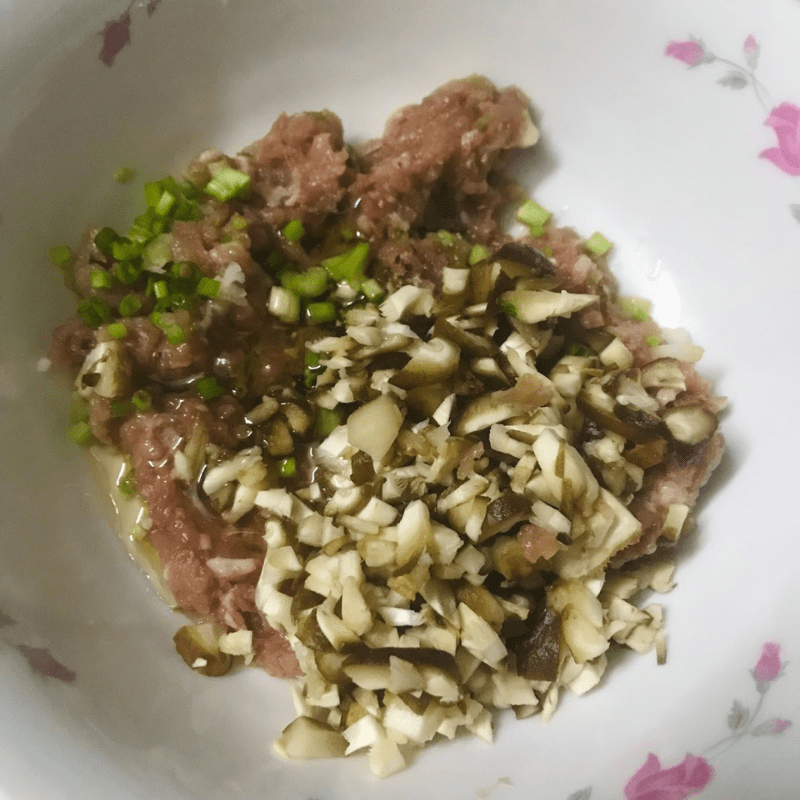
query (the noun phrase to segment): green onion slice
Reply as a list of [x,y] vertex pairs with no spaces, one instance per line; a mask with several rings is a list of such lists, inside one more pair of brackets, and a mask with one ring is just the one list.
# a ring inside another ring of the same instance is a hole
[[79,421],[71,426],[68,430],[67,435],[68,439],[74,443],[80,445],[86,444],[92,438],[92,430],[88,423],[84,421]]
[[214,376],[208,376],[198,380],[195,385],[196,390],[199,396],[204,400],[210,400],[219,397],[224,394],[224,389]]
[[241,171],[228,167],[223,167],[214,176],[205,187],[205,191],[221,201],[225,202],[244,193],[250,187],[250,177]]
[[292,219],[283,227],[282,232],[283,236],[290,242],[295,243],[300,241],[305,234],[305,230],[302,222],[298,219]]
[[150,393],[143,389],[135,391],[131,398],[131,402],[138,411],[145,412],[151,408],[152,404],[152,399]]
[[55,266],[64,267],[70,266],[73,258],[71,249],[66,245],[60,245],[52,248],[49,253],[50,260]]
[[603,256],[611,249],[612,243],[604,236],[598,232],[594,232],[585,243],[586,250],[598,256]]
[[296,474],[296,461],[294,457],[289,457],[281,460],[278,464],[278,469],[280,476],[285,478],[292,477]]

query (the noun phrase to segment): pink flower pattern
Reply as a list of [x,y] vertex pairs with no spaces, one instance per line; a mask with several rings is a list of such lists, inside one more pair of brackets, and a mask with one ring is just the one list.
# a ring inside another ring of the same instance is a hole
[[671,41],[667,46],[665,50],[665,55],[669,56],[681,61],[691,67],[695,67],[703,63],[705,56],[703,44],[695,40],[688,40],[686,41]]
[[[691,67],[716,62],[727,65],[730,69],[717,83],[735,91],[750,86],[761,103],[767,108],[768,93],[755,73],[760,57],[760,45],[752,33],[745,38],[742,47],[746,65],[717,56],[706,48],[702,41],[692,38],[682,41],[672,41],[665,47],[664,55],[679,60]],[[784,101],[773,107],[765,121],[766,126],[772,128],[777,139],[777,145],[760,151],[759,157],[769,162],[786,174],[795,177],[800,177],[800,106]],[[789,208],[793,216],[800,222],[800,204],[791,204]]]
[[800,107],[787,102],[786,101],[773,109],[765,124],[773,129],[777,137],[778,146],[764,150],[760,153],[760,157],[767,159],[789,175],[800,176]]
[[625,785],[625,800],[682,800],[703,790],[713,778],[714,770],[705,759],[688,754],[680,764],[668,769],[663,769],[657,756],[651,753],[643,765]]
[[[624,788],[625,800],[684,800],[703,791],[713,780],[716,772],[710,762],[712,756],[717,756],[746,737],[780,736],[793,726],[792,721],[784,718],[773,717],[756,724],[767,692],[783,674],[785,664],[781,657],[779,643],[768,642],[763,645],[759,658],[750,672],[755,682],[759,698],[752,710],[736,699],[727,718],[729,734],[712,745],[700,756],[687,753],[682,762],[671,767],[663,767],[657,755],[650,753],[644,763],[629,780]],[[590,786],[570,796],[569,800],[590,800],[592,791]]]
[[774,680],[780,675],[782,668],[782,663],[780,655],[780,646],[772,642],[763,644],[762,653],[753,671],[753,676],[758,683],[768,683]]

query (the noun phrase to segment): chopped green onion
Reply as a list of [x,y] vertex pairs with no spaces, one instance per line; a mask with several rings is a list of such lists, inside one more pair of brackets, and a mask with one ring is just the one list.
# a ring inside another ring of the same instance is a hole
[[150,393],[145,390],[142,389],[138,390],[132,395],[131,400],[136,409],[142,412],[148,411],[152,405],[152,399]]
[[545,223],[550,219],[551,213],[533,200],[527,200],[518,210],[517,215],[517,219],[528,226],[533,236],[540,236],[543,232]]
[[307,388],[312,388],[316,383],[318,373],[323,371],[320,362],[321,360],[319,354],[306,349],[304,360],[304,383]]
[[69,414],[69,421],[72,426],[77,422],[88,421],[89,415],[89,406],[87,402],[77,394],[73,395],[73,400]]
[[127,295],[120,301],[118,310],[120,315],[125,316],[133,316],[142,308],[142,302],[138,295],[132,293]]
[[172,236],[166,233],[162,233],[157,235],[149,241],[142,251],[142,256],[143,264],[147,267],[161,267],[172,260]]
[[661,341],[659,337],[655,335],[650,335],[645,338],[645,343],[650,347],[655,347],[660,345]]
[[73,256],[70,248],[66,244],[53,247],[50,251],[49,256],[51,261],[55,266],[66,267],[71,265]]
[[113,284],[113,276],[105,270],[99,269],[90,271],[90,284],[93,289],[103,289],[110,288]]
[[282,232],[283,236],[290,242],[295,243],[300,241],[305,234],[305,230],[302,222],[298,219],[292,219],[283,227]]
[[293,292],[281,287],[273,286],[271,290],[268,307],[269,312],[283,321],[289,323],[298,321],[300,314],[300,298]]
[[120,237],[111,244],[111,253],[116,260],[121,261],[128,261],[140,255],[142,250],[142,243],[124,237]]
[[342,225],[340,229],[340,233],[344,241],[350,241],[354,238],[354,234],[352,230],[346,225]]
[[568,355],[573,356],[587,357],[593,355],[592,351],[584,345],[576,343],[572,343],[569,347],[567,351]]
[[167,325],[164,329],[164,333],[170,345],[177,346],[183,344],[186,340],[186,336],[184,330],[180,325],[174,323]]
[[498,303],[498,309],[509,316],[516,318],[518,313],[516,308],[511,302],[504,300],[500,300]]
[[128,331],[125,325],[121,322],[113,322],[108,325],[107,330],[110,336],[115,339],[121,339],[127,336]]
[[228,167],[223,167],[214,176],[205,187],[205,191],[221,201],[225,202],[233,198],[242,194],[250,185],[250,177],[241,171]]
[[177,203],[177,198],[169,192],[165,190],[161,195],[157,203],[154,207],[155,212],[161,216],[167,216]]
[[135,172],[132,168],[128,167],[120,167],[114,174],[114,179],[119,183],[125,184],[131,181],[135,176]]
[[281,460],[278,464],[279,475],[284,478],[293,477],[296,473],[296,462],[294,457],[289,457]]
[[550,247],[545,247],[541,250],[546,257],[551,258],[553,257],[554,253],[553,249]]
[[131,467],[125,474],[120,477],[117,483],[117,486],[121,493],[129,497],[133,496],[137,492],[137,487],[135,479],[135,470]]
[[115,400],[110,403],[110,411],[112,417],[121,417],[130,414],[134,409],[132,402],[127,400]]
[[196,390],[199,396],[205,400],[210,400],[221,396],[224,392],[223,388],[214,376],[208,376],[198,380],[195,385]]
[[314,433],[316,437],[322,438],[326,437],[341,423],[342,413],[338,406],[332,409],[317,408],[315,413],[314,428]]
[[313,324],[322,324],[334,321],[336,318],[336,309],[333,303],[329,302],[318,302],[307,305],[307,310],[309,321]]
[[386,298],[386,293],[382,287],[373,279],[369,279],[362,282],[361,290],[367,299],[371,302],[376,304],[381,302]]
[[112,272],[119,282],[125,285],[131,285],[138,279],[141,274],[141,266],[133,261],[123,260],[118,262],[112,267]]
[[203,276],[198,282],[196,292],[199,295],[210,298],[214,298],[218,295],[220,288],[220,282],[214,279]]
[[131,529],[130,535],[133,540],[138,541],[142,541],[146,537],[148,530],[138,523],[134,523]]
[[619,302],[622,311],[629,317],[638,321],[645,321],[650,318],[649,309],[649,303],[644,300],[633,298],[621,298]]
[[473,266],[480,262],[488,259],[490,255],[490,251],[484,246],[480,244],[475,244],[471,249],[468,258],[468,262],[469,266]]
[[585,243],[586,250],[598,256],[603,256],[611,249],[612,243],[604,236],[600,232],[595,232]]
[[287,271],[281,279],[282,284],[288,289],[303,298],[307,298],[312,299],[318,297],[324,293],[328,287],[329,281],[329,276],[327,270],[319,266],[309,268],[305,273],[297,273]]
[[79,421],[71,426],[68,430],[67,435],[68,439],[74,443],[80,445],[86,444],[92,436],[92,429],[86,421]]
[[94,236],[94,242],[100,252],[104,255],[109,256],[113,256],[112,249],[113,245],[120,237],[111,227],[104,227]]
[[109,305],[99,298],[90,298],[82,300],[78,305],[77,310],[78,315],[90,328],[97,328],[102,324],[109,321],[112,317],[112,313]]
[[161,300],[167,298],[169,294],[169,290],[167,282],[164,280],[156,280],[153,285],[153,289],[156,300]]
[[231,227],[235,230],[245,230],[248,224],[246,219],[239,215],[234,215],[231,220]]
[[437,233],[437,237],[442,244],[449,247],[453,246],[455,242],[454,236],[450,232],[446,230],[439,230]]
[[322,263],[333,279],[337,281],[346,281],[358,289],[363,281],[363,271],[369,257],[369,244],[361,241],[348,251],[340,255],[325,259]]

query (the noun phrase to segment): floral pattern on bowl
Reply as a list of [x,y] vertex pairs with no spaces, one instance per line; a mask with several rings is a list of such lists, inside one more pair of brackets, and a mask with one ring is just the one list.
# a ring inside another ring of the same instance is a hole
[[[730,733],[707,748],[700,757],[687,753],[683,761],[672,767],[663,767],[658,757],[651,752],[642,766],[629,780],[624,788],[625,800],[684,800],[703,791],[713,780],[715,771],[710,761],[746,737],[778,736],[793,726],[790,720],[778,717],[771,717],[756,724],[764,702],[765,696],[775,681],[782,677],[786,665],[781,656],[779,643],[768,642],[763,645],[760,657],[750,672],[755,682],[758,699],[753,709],[735,699],[727,718],[727,725]],[[591,786],[570,795],[569,800],[590,800],[592,793]]]
[[[682,62],[690,68],[716,63],[724,64],[729,67],[728,72],[718,80],[718,84],[733,90],[742,90],[750,85],[762,106],[766,107],[770,95],[755,73],[759,60],[761,47],[751,33],[745,40],[742,47],[745,60],[745,65],[719,56],[709,50],[703,40],[691,37],[687,40],[669,42],[663,54]],[[783,101],[772,108],[764,124],[774,130],[778,145],[763,150],[758,156],[769,161],[789,176],[800,176],[800,107],[788,101]],[[800,204],[792,204],[790,209],[795,218],[800,222]]]

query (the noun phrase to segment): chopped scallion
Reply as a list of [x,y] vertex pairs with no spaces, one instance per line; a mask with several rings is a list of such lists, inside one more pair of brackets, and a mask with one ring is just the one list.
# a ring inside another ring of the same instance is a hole
[[655,335],[650,335],[645,338],[645,343],[650,347],[655,347],[660,345],[661,341],[659,337]]
[[123,316],[133,316],[142,308],[142,302],[138,295],[132,293],[127,295],[120,301],[119,308],[119,314]]
[[130,497],[136,493],[137,489],[135,478],[135,472],[133,468],[131,468],[123,475],[119,479],[117,483],[117,487],[123,495]]
[[120,237],[111,227],[104,227],[94,236],[94,242],[99,251],[104,255],[108,256],[112,256],[112,246]]
[[71,426],[68,430],[67,435],[70,441],[76,444],[81,445],[86,444],[92,436],[92,429],[86,421],[79,421]]
[[231,227],[235,230],[245,230],[247,227],[247,220],[243,217],[239,215],[234,215],[231,221]]
[[122,260],[113,265],[112,271],[116,279],[121,283],[125,285],[131,285],[138,279],[141,274],[141,266],[137,262],[128,260]]
[[286,288],[304,298],[312,299],[318,297],[324,293],[328,287],[329,281],[329,276],[327,270],[319,266],[309,268],[305,273],[299,273],[287,272],[285,278],[281,281]]
[[50,251],[49,256],[51,261],[55,266],[64,267],[70,266],[73,258],[71,249],[66,244],[53,247]]
[[516,318],[518,313],[516,308],[511,302],[504,300],[500,300],[498,303],[498,309],[509,316]]
[[278,462],[278,469],[280,476],[285,478],[292,477],[296,474],[296,461],[294,457],[287,457]]
[[323,324],[331,322],[336,319],[336,309],[333,303],[329,302],[315,302],[307,305],[307,310],[309,321],[313,324]]
[[611,249],[612,243],[604,236],[598,232],[594,232],[585,243],[586,250],[598,256],[603,256]]
[[120,167],[114,174],[114,179],[119,183],[125,184],[131,181],[135,176],[135,172],[132,168],[128,167]]
[[314,432],[315,436],[322,438],[326,437],[341,423],[342,413],[338,406],[332,409],[317,408],[315,413],[314,428]]
[[294,293],[282,287],[277,286],[273,286],[271,290],[268,307],[269,312],[283,321],[289,323],[298,321],[300,314],[300,298]]
[[99,269],[90,271],[90,284],[93,289],[103,289],[110,288],[113,284],[113,276],[105,270]]
[[112,313],[107,303],[99,298],[91,298],[82,300],[78,305],[77,310],[78,315],[90,328],[97,328],[102,324],[109,321],[112,317]]
[[119,261],[127,261],[135,258],[141,254],[142,250],[142,243],[124,237],[120,237],[111,244],[111,253],[113,257]]
[[300,241],[305,234],[305,230],[302,222],[298,219],[292,219],[283,227],[282,232],[283,236],[290,242],[295,243]]
[[110,336],[115,339],[121,339],[127,336],[128,331],[125,325],[121,322],[113,322],[108,324],[107,330]]
[[154,207],[155,212],[161,216],[167,216],[177,203],[177,198],[169,192],[165,190]]
[[152,403],[152,399],[150,393],[143,389],[138,390],[132,395],[131,400],[136,409],[142,412],[148,411],[151,407]]
[[367,299],[371,302],[376,304],[381,302],[386,298],[386,293],[382,287],[373,279],[367,279],[362,283],[361,290]]
[[645,321],[650,318],[649,307],[649,303],[645,300],[634,298],[621,298],[619,304],[623,312],[629,317],[638,321]]
[[221,201],[225,202],[244,193],[250,184],[250,177],[241,171],[228,167],[223,167],[214,176],[205,187],[205,191]]
[[488,259],[490,255],[490,251],[484,246],[480,244],[475,244],[471,249],[468,258],[468,265],[473,266],[480,262]]
[[180,325],[174,323],[166,326],[164,330],[165,335],[170,345],[177,346],[183,344],[186,340],[185,332]]
[[453,234],[446,230],[440,230],[437,232],[437,236],[441,244],[449,247],[453,247],[455,240]]
[[369,245],[365,242],[360,242],[348,251],[340,255],[325,259],[322,263],[333,279],[337,281],[346,281],[352,286],[358,289],[363,281],[364,268],[369,258]]
[[161,300],[167,298],[169,294],[169,290],[167,282],[164,280],[158,280],[154,282],[153,287],[155,297],[157,300]]
[[218,295],[220,287],[220,282],[214,279],[204,276],[197,283],[196,293],[199,295],[210,298],[214,298]]
[[533,236],[540,236],[543,232],[544,226],[552,214],[536,202],[532,200],[528,200],[519,207],[517,214],[517,219],[528,226]]
[[224,394],[224,389],[214,376],[208,376],[198,380],[194,386],[199,396],[204,400],[210,400],[219,397]]
[[567,351],[568,355],[572,356],[587,357],[592,355],[592,351],[584,345],[577,343],[572,343],[569,347]]
[[131,401],[127,400],[115,400],[110,403],[110,412],[112,417],[119,417],[126,416],[134,411],[134,407]]

